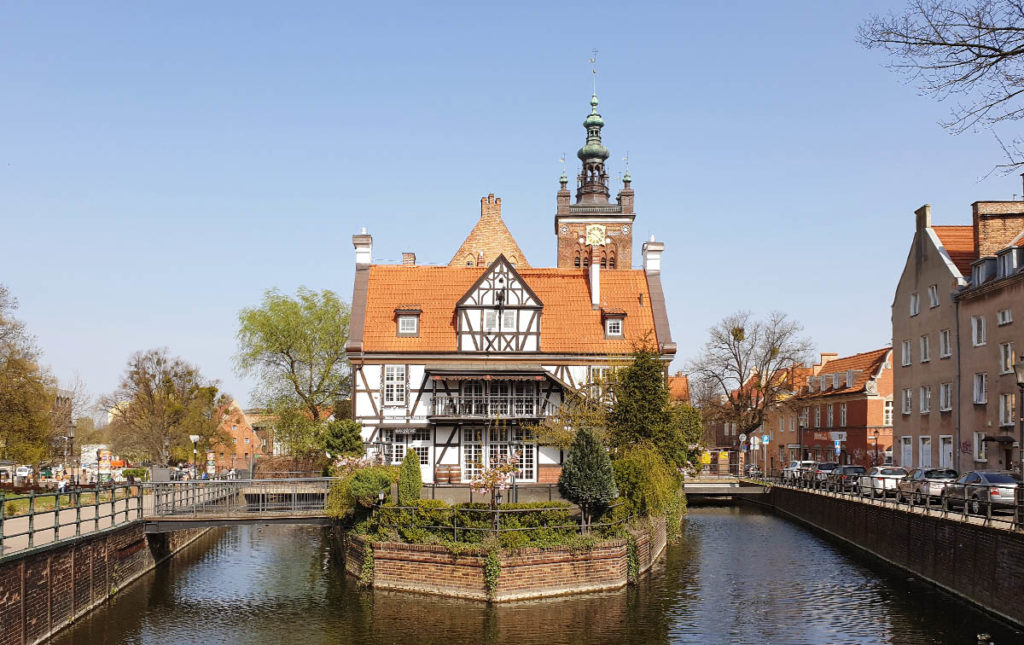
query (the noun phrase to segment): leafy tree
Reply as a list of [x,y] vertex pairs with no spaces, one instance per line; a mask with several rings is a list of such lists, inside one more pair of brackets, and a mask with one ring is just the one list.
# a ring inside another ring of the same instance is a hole
[[[941,100],[958,96],[950,119],[940,125],[955,134],[979,128],[993,128],[1001,123],[1024,119],[1024,107],[1020,103],[1024,90],[1024,75],[1020,72],[1024,59],[1024,3],[1019,0],[911,0],[903,12],[885,16],[873,15],[860,28],[860,42],[868,48],[881,48],[891,56],[890,67],[918,83],[918,89]],[[996,167],[1009,171],[1024,164],[1018,139],[1005,143],[996,136],[1009,162]]]
[[685,449],[685,462],[684,469],[694,473],[698,469],[700,456],[702,451],[704,427],[701,411],[687,403],[676,403],[669,406],[670,424],[678,436]]
[[689,371],[696,380],[704,417],[737,424],[738,432],[748,434],[763,424],[766,412],[774,408],[792,390],[792,370],[806,361],[811,348],[811,342],[801,335],[802,327],[782,313],[774,312],[765,320],[756,320],[750,312],[739,312],[725,318],[711,328],[702,354],[690,364]]
[[399,505],[409,505],[420,498],[422,490],[422,481],[419,457],[414,450],[408,449],[401,465],[399,473],[398,489]]
[[591,428],[584,426],[577,430],[571,449],[564,463],[559,480],[559,489],[563,497],[579,505],[581,509],[584,529],[589,529],[593,516],[618,496],[612,465],[607,452]]
[[315,292],[300,286],[295,299],[272,289],[265,292],[263,301],[259,307],[243,309],[239,314],[238,351],[235,358],[237,371],[242,376],[256,376],[260,381],[256,396],[264,406],[279,414],[289,409],[298,411],[310,421],[304,424],[293,416],[284,431],[290,438],[309,447],[314,444],[308,438],[303,442],[301,434],[314,435],[339,401],[350,392],[350,374],[345,352],[349,326],[349,307],[330,291]]
[[56,381],[39,365],[39,351],[33,338],[27,334],[23,323],[12,315],[18,303],[4,285],[0,285],[0,458],[11,459],[24,463],[38,463],[53,450],[52,408],[56,397]]
[[642,516],[662,514],[680,494],[681,482],[677,473],[654,446],[644,443],[631,448],[613,462],[615,483],[634,512]]
[[188,435],[199,435],[204,446],[223,438],[217,438],[220,421],[231,400],[220,394],[215,383],[204,378],[196,367],[177,357],[170,356],[165,348],[136,353],[131,357],[117,390],[101,399],[101,404],[111,415],[110,434],[115,450],[131,458],[167,464],[174,458],[186,460],[192,456],[192,445]]

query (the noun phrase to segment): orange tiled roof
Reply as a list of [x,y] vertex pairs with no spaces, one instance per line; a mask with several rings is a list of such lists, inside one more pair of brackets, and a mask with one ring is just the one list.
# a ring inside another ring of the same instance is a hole
[[[487,268],[481,267],[464,267],[371,265],[369,269],[363,342],[363,350],[369,352],[457,352],[456,304]],[[545,353],[626,354],[633,351],[635,344],[648,334],[652,343],[657,341],[646,274],[641,270],[609,270],[600,272],[601,307],[622,309],[626,314],[623,339],[605,339],[601,310],[592,310],[588,280],[580,269],[524,268],[517,272],[544,304],[541,327],[541,351]],[[422,309],[418,337],[396,337],[396,305],[409,302],[418,302]]]
[[971,265],[977,257],[974,239],[974,229],[972,225],[951,225],[949,226],[936,226],[932,227],[939,238],[946,251],[962,275],[967,276],[971,274]]
[[690,402],[689,386],[688,381],[688,376],[684,375],[678,375],[668,377],[668,386],[671,399],[675,401]]
[[[826,381],[827,385],[825,391],[816,390],[809,393],[805,389],[799,398],[814,398],[832,395],[858,392],[862,391],[873,375],[877,373],[891,351],[889,347],[879,349],[832,360],[823,367],[818,375],[829,377]],[[855,370],[853,386],[847,386],[845,376],[849,370]],[[840,374],[841,387],[833,390],[831,375]]]

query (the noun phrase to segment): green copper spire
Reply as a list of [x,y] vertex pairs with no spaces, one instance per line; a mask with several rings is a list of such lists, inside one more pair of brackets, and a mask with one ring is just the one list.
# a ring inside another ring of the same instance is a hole
[[595,92],[590,99],[591,111],[583,123],[587,133],[585,145],[577,151],[577,156],[583,164],[583,169],[579,177],[579,183],[577,193],[577,202],[602,203],[607,203],[609,198],[608,177],[604,163],[610,155],[608,149],[602,144],[601,131],[605,124],[603,118],[598,112],[599,102]]

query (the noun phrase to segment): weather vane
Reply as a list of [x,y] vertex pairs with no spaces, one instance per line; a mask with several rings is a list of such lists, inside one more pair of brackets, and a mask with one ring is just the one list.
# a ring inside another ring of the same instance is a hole
[[624,155],[623,160],[625,164],[625,170],[628,174],[629,170],[629,155],[628,150]]
[[597,76],[596,67],[598,53],[598,49],[592,49],[592,57],[588,60],[593,66],[592,70],[593,76],[594,95],[596,95],[596,74]]
[[565,153],[563,153],[560,159],[560,160],[562,167],[563,175],[565,174],[566,170],[566,160]]

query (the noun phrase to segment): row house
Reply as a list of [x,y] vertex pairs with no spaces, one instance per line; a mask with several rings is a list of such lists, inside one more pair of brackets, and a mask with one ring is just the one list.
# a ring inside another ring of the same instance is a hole
[[642,269],[632,269],[633,190],[628,170],[615,202],[611,202],[605,161],[609,153],[600,140],[603,122],[595,95],[584,124],[588,139],[577,155],[582,163],[574,204],[563,172],[556,202],[557,267],[540,269],[529,263],[501,217],[501,199],[490,195],[481,200],[480,219],[446,266],[417,265],[414,253],[404,254],[402,264],[388,265],[373,262],[373,238],[365,232],[353,237],[356,262],[348,352],[353,374],[353,417],[360,422],[368,455],[387,463],[400,464],[409,448],[418,455],[424,482],[445,478],[464,482],[511,453],[520,451],[519,482],[557,482],[565,454],[561,449],[535,444],[530,428],[555,414],[569,391],[589,388],[642,344],[657,350],[667,367],[677,349],[670,335],[660,274],[663,245],[652,238],[642,244]]
[[1014,313],[1024,316],[1024,201],[973,203],[971,225],[932,226],[930,207],[926,205],[916,211],[916,229],[904,271],[898,283],[892,307],[893,344],[899,361],[895,371],[895,389],[899,403],[895,420],[896,462],[906,467],[952,467],[962,471],[974,469],[996,470],[1019,466],[1020,455],[1017,429],[1018,386],[1012,369],[1024,344],[1020,324],[1014,322]]
[[792,386],[790,394],[766,413],[764,423],[756,435],[763,466],[774,472],[792,460],[803,459],[869,466],[886,462],[892,446],[893,379],[891,348],[887,347],[844,357],[831,353],[822,353],[818,363],[809,367],[796,366],[788,371],[788,379]]
[[254,414],[241,408],[237,401],[232,400],[224,410],[219,428],[220,440],[213,441],[207,453],[208,466],[211,461],[217,474],[234,469],[238,471],[248,471],[255,460],[264,455],[264,440],[258,434],[254,427],[255,423]]

